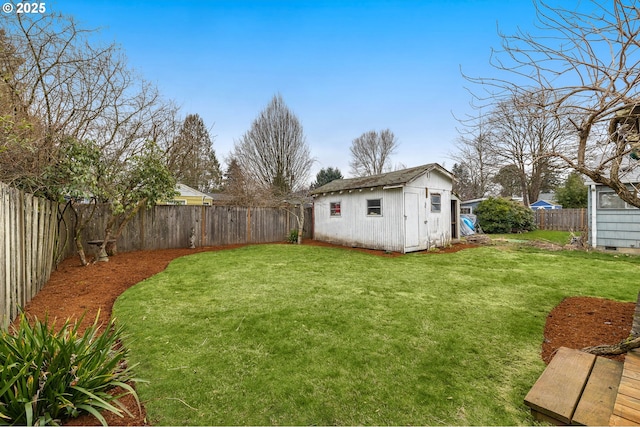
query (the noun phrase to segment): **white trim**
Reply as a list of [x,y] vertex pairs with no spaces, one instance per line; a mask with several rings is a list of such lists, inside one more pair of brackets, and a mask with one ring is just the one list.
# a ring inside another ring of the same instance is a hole
[[594,250],[597,246],[597,229],[596,225],[597,221],[597,197],[596,184],[590,184],[591,200],[591,223],[590,227],[591,231],[591,245]]

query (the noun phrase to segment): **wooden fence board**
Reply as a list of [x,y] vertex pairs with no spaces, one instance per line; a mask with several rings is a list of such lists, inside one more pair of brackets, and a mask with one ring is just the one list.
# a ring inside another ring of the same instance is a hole
[[538,229],[545,230],[554,230],[580,232],[586,230],[588,224],[587,213],[587,209],[568,209],[548,210],[540,209],[534,211],[534,215],[536,223]]
[[19,313],[20,308],[33,298],[47,281],[54,266],[54,255],[58,250],[59,234],[57,216],[58,205],[53,202],[40,199],[0,183],[0,329],[6,329],[10,323]]
[[9,188],[0,182],[0,195],[2,203],[0,205],[0,257],[0,279],[2,300],[1,301],[0,308],[2,311],[0,320],[3,326],[8,324],[11,318],[10,310],[11,298],[10,261],[10,237],[9,214],[10,210],[9,201]]

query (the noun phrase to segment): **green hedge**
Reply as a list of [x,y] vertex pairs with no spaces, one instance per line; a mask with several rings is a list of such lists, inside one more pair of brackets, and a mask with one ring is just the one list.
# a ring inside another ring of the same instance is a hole
[[489,198],[479,204],[475,211],[478,222],[483,232],[491,234],[500,233],[517,233],[521,232],[532,231],[536,229],[534,214],[532,210],[512,200],[501,198]]

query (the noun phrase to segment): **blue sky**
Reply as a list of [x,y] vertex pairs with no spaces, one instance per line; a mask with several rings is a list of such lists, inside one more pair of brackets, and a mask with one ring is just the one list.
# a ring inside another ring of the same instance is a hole
[[100,38],[120,44],[128,58],[130,66],[146,79],[156,84],[164,95],[181,105],[181,114],[198,113],[211,130],[217,155],[223,162],[234,144],[250,127],[253,120],[277,92],[301,121],[313,156],[317,160],[311,177],[322,167],[337,167],[348,177],[351,141],[366,131],[390,128],[398,138],[399,148],[392,161],[411,167],[435,161],[451,169],[453,162],[450,158],[459,125],[454,117],[475,114],[469,105],[471,98],[460,70],[474,76],[488,76],[494,73],[489,64],[491,49],[501,46],[496,27],[511,34],[516,27],[533,28],[534,8],[530,0],[389,1],[373,0],[347,1],[182,1],[58,0],[47,4],[49,10],[71,15],[84,27],[101,27]]

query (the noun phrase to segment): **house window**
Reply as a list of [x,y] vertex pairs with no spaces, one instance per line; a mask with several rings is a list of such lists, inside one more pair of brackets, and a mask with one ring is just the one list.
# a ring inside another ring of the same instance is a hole
[[618,209],[633,208],[620,198],[615,192],[609,191],[603,191],[598,194],[598,208],[603,209]]
[[382,204],[381,199],[371,199],[367,200],[367,215],[370,216],[381,216],[382,214]]
[[460,213],[463,214],[472,214],[472,208],[470,207],[461,207],[460,209]]
[[431,193],[431,212],[441,212],[441,194],[437,193]]
[[331,202],[330,205],[330,216],[334,217],[338,217],[341,216],[341,202]]

